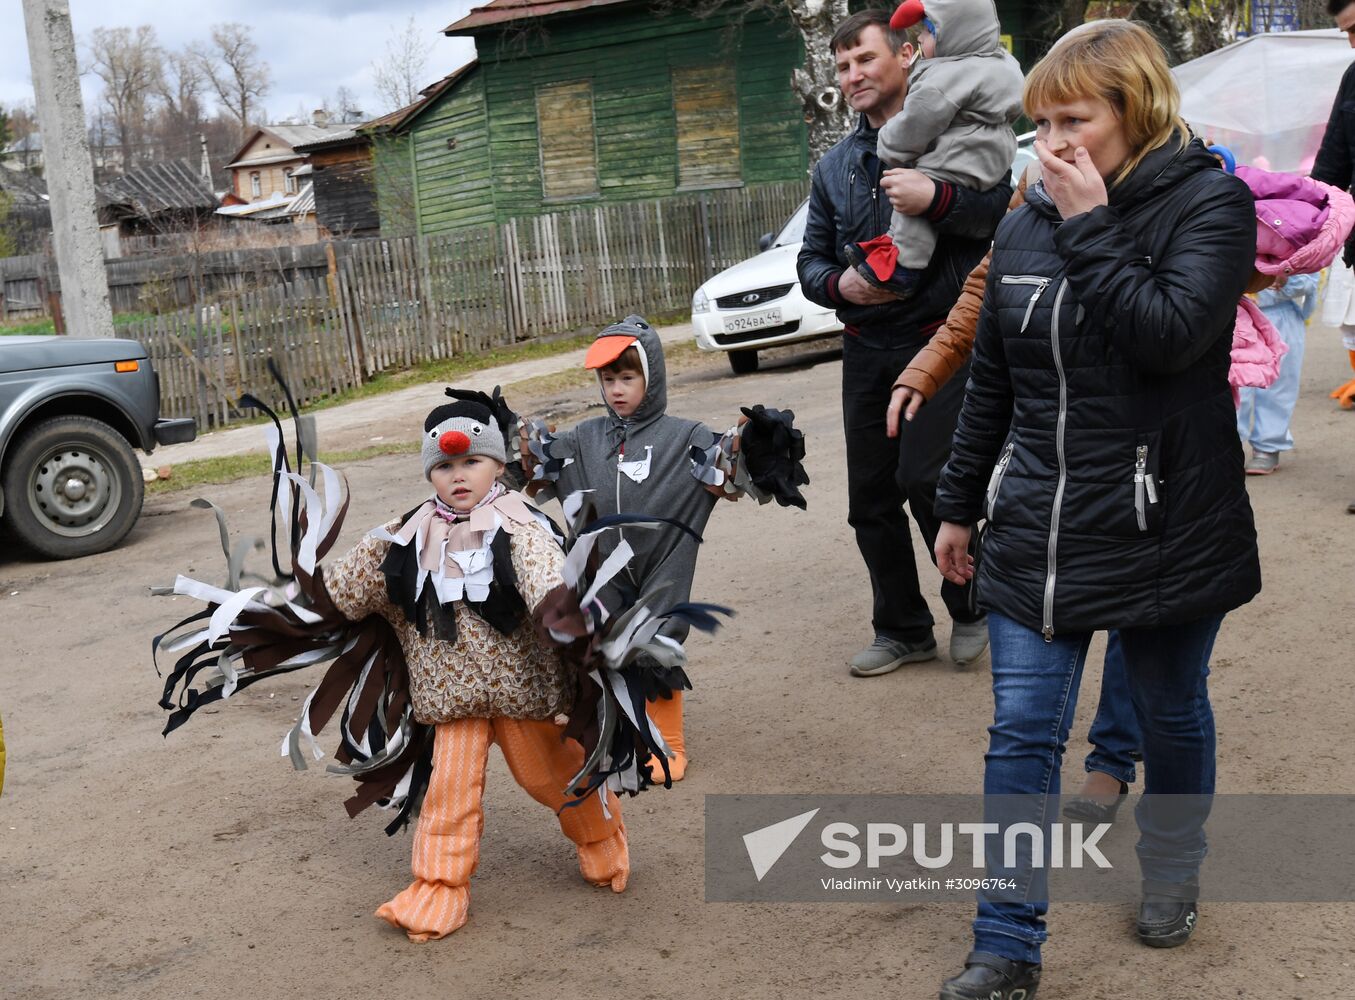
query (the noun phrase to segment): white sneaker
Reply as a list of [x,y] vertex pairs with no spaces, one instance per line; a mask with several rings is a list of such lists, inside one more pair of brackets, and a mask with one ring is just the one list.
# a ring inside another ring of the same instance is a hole
[[893,671],[906,663],[927,661],[937,657],[936,639],[929,637],[926,641],[911,643],[877,635],[871,645],[857,654],[849,661],[850,674],[859,677],[879,676]]
[[964,666],[978,659],[988,647],[989,640],[986,615],[973,623],[953,622],[949,648],[950,658],[958,666]]
[[1269,475],[1277,470],[1279,457],[1278,453],[1269,453],[1253,450],[1250,460],[1246,463],[1244,470],[1246,475]]

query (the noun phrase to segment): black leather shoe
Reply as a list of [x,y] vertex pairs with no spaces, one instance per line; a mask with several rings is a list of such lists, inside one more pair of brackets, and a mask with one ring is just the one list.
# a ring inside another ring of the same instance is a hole
[[1121,805],[1127,797],[1128,785],[1121,780],[1119,793],[1114,801],[1105,803],[1084,797],[1076,797],[1063,804],[1062,813],[1067,818],[1095,824],[1106,823],[1113,823]]
[[1143,895],[1136,923],[1136,931],[1141,942],[1150,947],[1171,948],[1184,944],[1191,935],[1198,921],[1198,895],[1199,887],[1197,883],[1171,883],[1143,880]]
[[988,953],[976,951],[966,956],[964,972],[944,982],[940,990],[940,1000],[1033,1000],[1040,981],[1041,965],[1008,959]]

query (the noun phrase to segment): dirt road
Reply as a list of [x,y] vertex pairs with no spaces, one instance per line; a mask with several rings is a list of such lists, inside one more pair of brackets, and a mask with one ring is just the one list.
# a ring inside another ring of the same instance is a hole
[[[498,754],[492,755],[484,843],[470,924],[445,942],[414,946],[370,913],[408,880],[409,836],[384,837],[378,816],[345,817],[346,782],[316,769],[297,775],[276,749],[314,678],[298,675],[254,688],[164,740],[149,638],[191,609],[187,599],[150,598],[146,588],[187,571],[213,581],[224,573],[213,517],[187,506],[191,493],[159,499],[118,551],[70,563],[35,563],[0,554],[0,703],[10,755],[0,820],[0,996],[37,1000],[208,997],[680,997],[931,997],[968,949],[970,905],[713,905],[703,902],[703,794],[722,792],[977,792],[991,706],[987,662],[961,673],[942,660],[867,681],[849,678],[843,662],[869,638],[867,581],[846,523],[837,357],[805,350],[738,380],[716,359],[674,379],[671,409],[725,425],[741,401],[792,404],[810,442],[809,512],[726,504],[712,520],[695,594],[735,605],[741,614],[718,636],[695,640],[687,729],[693,764],[684,784],[625,803],[635,874],[620,897],[584,885],[551,817],[515,788]],[[1252,484],[1267,580],[1261,597],[1229,618],[1216,646],[1212,687],[1218,721],[1220,791],[1355,793],[1355,757],[1349,734],[1355,519],[1343,511],[1355,494],[1355,414],[1336,412],[1324,394],[1346,369],[1334,333],[1312,330],[1295,433],[1302,449],[1284,457],[1280,474]],[[1208,905],[1189,947],[1156,953],[1135,942],[1129,907],[1068,904],[1054,908],[1041,998],[1295,998],[1355,996],[1355,905]],[[344,543],[422,495],[417,468],[401,455],[346,467],[354,498]],[[261,532],[266,481],[256,479],[204,490],[229,511],[236,532]],[[1099,642],[1091,657],[1064,781],[1076,784],[1099,676]],[[568,411],[582,398],[529,401]],[[378,426],[372,434],[410,434],[411,427]]]

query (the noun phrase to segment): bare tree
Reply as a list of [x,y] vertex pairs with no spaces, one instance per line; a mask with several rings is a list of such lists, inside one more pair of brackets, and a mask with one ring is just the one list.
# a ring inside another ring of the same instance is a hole
[[189,49],[164,53],[157,89],[160,101],[159,110],[150,125],[151,136],[162,157],[196,162],[200,156],[199,134],[203,131],[206,110],[203,103],[203,93],[206,81],[197,59]]
[[426,85],[425,70],[433,45],[431,37],[417,27],[415,17],[411,15],[402,30],[394,33],[388,38],[383,57],[372,64],[375,87],[383,105],[381,112],[387,112],[410,104],[418,99],[420,90]]
[[197,62],[223,107],[237,122],[242,137],[261,115],[260,103],[270,86],[270,71],[267,63],[261,60],[249,27],[233,22],[214,25],[211,29],[209,46],[197,48],[194,52]]
[[339,124],[348,124],[360,122],[365,120],[362,110],[357,105],[356,97],[351,90],[344,85],[340,85],[332,95],[324,101],[322,107],[328,117],[329,122]]
[[190,49],[164,53],[161,73],[158,82],[158,92],[166,109],[172,116],[186,122],[195,123],[203,117],[202,97],[205,84],[204,76],[200,63]]
[[41,141],[34,109],[30,102],[11,107],[8,112],[8,125],[10,153],[9,160],[11,164],[17,163],[23,170],[32,171],[39,167]]
[[162,55],[153,26],[141,25],[134,30],[126,28],[96,28],[91,33],[88,45],[89,70],[104,84],[101,99],[120,147],[122,169],[127,171],[146,156],[143,146],[145,125],[151,105],[157,93]]

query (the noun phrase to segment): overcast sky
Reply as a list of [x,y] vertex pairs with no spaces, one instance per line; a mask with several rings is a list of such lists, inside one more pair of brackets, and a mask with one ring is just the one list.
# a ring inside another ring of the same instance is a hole
[[[382,112],[373,85],[371,63],[382,55],[389,37],[402,29],[411,15],[432,43],[425,83],[431,83],[475,56],[472,40],[441,36],[440,30],[489,0],[406,0],[400,3],[360,0],[116,0],[69,0],[78,45],[96,28],[153,26],[163,48],[180,48],[194,40],[206,40],[211,24],[233,20],[248,25],[271,72],[272,87],[264,102],[271,122],[293,116],[299,107],[314,109],[343,85],[356,95],[360,109],[372,116]],[[33,100],[21,0],[0,0],[0,105],[9,106]],[[98,93],[98,81],[87,74],[83,79],[87,109]]]

